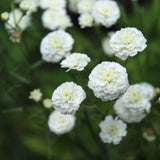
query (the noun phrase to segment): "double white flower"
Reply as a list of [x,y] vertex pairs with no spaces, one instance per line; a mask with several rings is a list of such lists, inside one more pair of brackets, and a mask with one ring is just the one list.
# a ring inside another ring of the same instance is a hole
[[53,111],[50,115],[48,120],[48,124],[50,131],[54,132],[55,134],[60,135],[68,132],[71,131],[75,124],[75,116],[73,115],[69,115],[63,114],[57,111]]
[[94,18],[96,23],[99,24],[100,24],[106,27],[110,27],[115,24],[120,17],[120,10],[116,2],[111,0],[98,0],[100,1],[96,1],[93,7],[92,14]]
[[127,71],[126,73],[126,68],[122,67],[120,64],[113,62],[109,62],[105,61],[107,62],[103,62],[95,67],[91,72],[89,76],[89,78],[88,87],[92,89],[96,97],[97,97],[104,101],[113,100],[120,96],[122,94],[126,91],[129,85]]
[[128,57],[129,56],[133,57],[134,56],[139,52],[143,51],[146,47],[146,40],[141,31],[140,31],[133,27],[126,27],[128,28],[123,28],[119,31],[115,32],[111,38],[110,43],[111,48],[112,48],[115,53],[116,56],[123,60],[126,60]]
[[130,123],[139,122],[146,117],[147,113],[151,112],[150,111],[151,105],[150,101],[153,97],[154,93],[154,89],[150,84],[146,83],[138,83],[140,84],[131,85],[120,99],[117,100],[114,106],[115,111],[118,116],[123,120],[126,122]]
[[42,55],[43,60],[45,60],[47,62],[57,63],[58,62],[71,51],[74,41],[71,35],[68,33],[64,31],[60,30],[56,31],[55,31],[48,34],[43,38],[41,42],[40,51]]
[[76,84],[77,83],[70,82],[66,82],[62,84],[53,92],[52,99],[52,103],[54,108],[62,113],[67,114],[75,114],[75,113],[78,109],[83,100],[86,98],[86,94],[82,87]]

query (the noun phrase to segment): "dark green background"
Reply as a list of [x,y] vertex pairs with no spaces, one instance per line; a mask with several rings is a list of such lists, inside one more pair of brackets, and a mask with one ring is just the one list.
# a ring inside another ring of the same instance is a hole
[[[41,39],[50,31],[43,28],[41,21],[42,10],[40,10],[32,16],[32,24],[22,35],[22,41],[18,44],[14,44],[9,40],[9,36],[4,27],[3,22],[0,22],[0,160],[62,160],[99,160],[103,159],[112,160],[160,160],[160,105],[153,101],[151,112],[141,123],[128,125],[128,134],[119,145],[103,144],[99,137],[99,129],[98,125],[105,115],[107,110],[110,114],[115,115],[112,108],[114,102],[105,103],[95,98],[91,90],[87,88],[88,75],[94,66],[103,61],[115,61],[125,66],[124,62],[117,58],[109,58],[103,52],[101,46],[101,39],[107,35],[108,31],[118,30],[124,27],[135,27],[142,31],[147,40],[147,47],[144,52],[137,54],[134,58],[129,58],[126,66],[128,72],[130,84],[146,81],[156,87],[160,87],[160,0],[139,1],[139,3],[134,3],[128,0],[117,0],[121,9],[121,17],[117,24],[111,28],[107,29],[103,27],[94,27],[90,29],[80,29],[77,24],[77,15],[70,13],[75,24],[74,28],[67,29],[68,32],[71,33],[75,41],[73,51],[86,53],[92,60],[87,67],[85,71],[81,72],[74,72],[66,73],[65,70],[60,68],[59,64],[51,64],[43,62],[39,50]],[[44,108],[41,103],[36,103],[28,99],[29,92],[35,88],[40,88],[43,93],[43,98],[50,98],[55,88],[65,81],[73,81],[82,86],[87,93],[87,98],[84,102],[76,115],[77,119],[75,128],[69,134],[58,136],[48,131],[47,122],[48,116],[51,111]],[[144,128],[153,128],[156,135],[156,140],[150,143],[143,139],[142,135]],[[6,11],[10,11],[10,0],[0,0],[0,13]]]

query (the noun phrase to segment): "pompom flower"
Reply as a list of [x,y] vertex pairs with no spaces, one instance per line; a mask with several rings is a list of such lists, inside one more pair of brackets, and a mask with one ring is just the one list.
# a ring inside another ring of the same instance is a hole
[[145,111],[149,112],[150,110],[151,105],[148,98],[147,98],[145,90],[144,92],[144,87],[140,84],[136,84],[134,85],[130,85],[129,87],[122,97],[123,101],[125,105],[125,107],[126,107],[133,110],[133,111],[137,110],[142,111],[146,110]]
[[84,13],[83,15],[82,13],[78,19],[79,24],[81,28],[92,27],[93,23],[93,16],[92,15],[88,13]]
[[127,108],[125,104],[122,99],[123,98],[121,98],[117,100],[114,106],[115,113],[116,113],[119,118],[128,123],[137,123],[141,121],[146,117],[147,113],[145,110],[140,110],[142,111],[137,110],[133,110],[129,108]]
[[107,62],[103,62],[95,67],[90,74],[89,77],[88,87],[92,89],[96,97],[99,98],[104,101],[113,100],[120,96],[122,94],[126,91],[129,85],[127,71],[126,73],[126,68],[122,67],[120,64],[113,62],[109,62],[105,61]]
[[99,125],[99,126],[101,129],[101,131],[99,135],[100,135],[101,140],[105,143],[112,143],[116,145],[119,144],[122,139],[122,137],[126,136],[127,132],[126,130],[127,126],[125,123],[117,118],[113,119],[113,117],[111,116],[106,116],[104,121],[102,121]]
[[106,27],[110,27],[115,24],[120,17],[120,11],[118,6],[116,2],[111,0],[100,0],[95,2],[93,7],[92,14],[94,18],[96,23],[100,24]]
[[43,9],[47,9],[58,10],[56,11],[63,9],[65,9],[66,5],[66,0],[40,0],[40,7]]
[[119,31],[115,32],[111,38],[110,43],[111,48],[115,51],[115,55],[121,59],[124,60],[126,60],[128,57],[129,56],[133,57],[134,56],[139,52],[143,51],[146,47],[146,40],[141,31],[140,31],[133,27],[126,27],[128,28],[123,28]]
[[60,29],[65,29],[72,26],[72,24],[70,18],[66,13],[65,10],[63,10],[57,11],[49,9],[45,11],[44,11],[42,15],[42,19],[43,25],[44,27],[51,30]]
[[86,98],[86,95],[82,87],[76,84],[77,83],[70,82],[66,82],[62,84],[53,92],[52,99],[52,103],[54,108],[62,113],[67,114],[75,114],[75,113],[78,109],[83,100]]
[[126,122],[131,123],[135,123],[139,122],[145,118],[146,116],[150,111],[151,105],[150,101],[153,97],[154,92],[154,88],[149,84],[145,82],[137,84],[135,84],[130,86],[121,98],[117,100],[114,106],[114,109],[116,113],[120,118]]
[[73,115],[69,115],[63,114],[57,111],[53,111],[50,115],[48,120],[48,124],[50,131],[54,132],[55,134],[60,135],[71,131],[75,124],[75,116]]
[[78,10],[78,12],[82,14],[85,13],[91,13],[92,12],[92,8],[95,1],[96,0],[83,0],[79,1],[79,2],[77,6]]
[[20,6],[20,8],[24,11],[28,11],[29,10],[31,12],[36,12],[39,5],[39,0],[22,0],[19,6]]
[[34,89],[34,90],[30,92],[29,100],[30,99],[31,99],[37,102],[39,102],[41,100],[42,96],[42,91],[41,93],[40,89]]
[[42,39],[40,47],[40,51],[42,55],[43,60],[45,60],[47,62],[57,63],[58,62],[71,51],[74,41],[71,35],[68,33],[64,31],[60,30],[56,31],[55,31],[48,34]]
[[84,70],[84,69],[87,65],[89,61],[90,63],[90,58],[85,54],[77,53],[73,53],[69,55],[60,63],[60,64],[62,68],[68,68],[67,72],[68,71],[72,69],[76,69],[74,70],[80,71]]

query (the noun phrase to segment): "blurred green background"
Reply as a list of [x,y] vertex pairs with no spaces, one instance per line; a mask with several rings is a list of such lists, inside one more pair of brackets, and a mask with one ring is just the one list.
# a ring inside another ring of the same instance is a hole
[[[128,134],[119,145],[115,146],[111,144],[103,144],[99,137],[99,129],[98,125],[108,110],[110,114],[114,115],[112,107],[114,102],[106,103],[94,98],[93,94],[87,87],[88,75],[94,66],[103,61],[115,61],[125,66],[124,62],[117,58],[109,58],[103,52],[101,45],[101,40],[107,35],[108,31],[117,30],[124,27],[135,27],[142,31],[147,40],[147,47],[144,52],[138,54],[134,57],[129,59],[126,66],[128,71],[130,84],[132,84],[144,81],[151,83],[154,87],[160,87],[160,0],[139,0],[138,2],[129,0],[117,0],[121,10],[121,17],[117,24],[108,29],[101,27],[81,30],[77,24],[77,19],[78,15],[69,12],[75,25],[75,27],[66,30],[71,33],[75,41],[74,47],[72,51],[81,52],[85,53],[91,57],[92,61],[87,67],[86,71],[82,72],[74,72],[66,73],[65,69],[61,69],[59,64],[52,64],[46,63],[41,60],[41,55],[39,50],[41,39],[50,31],[43,28],[41,21],[42,10],[40,10],[32,16],[32,24],[22,35],[22,41],[18,44],[14,44],[9,40],[9,36],[4,27],[3,22],[0,22],[0,160],[62,160],[99,160],[103,159],[114,160],[160,160],[160,106],[153,100],[151,112],[141,123],[128,125]],[[43,107],[41,103],[36,103],[28,99],[30,91],[36,88],[41,88],[44,98],[50,98],[55,88],[65,81],[73,81],[83,86],[84,90],[96,101],[92,102],[87,98],[76,115],[76,125],[72,132],[61,136],[57,136],[53,133],[49,132],[47,124],[48,116],[52,109],[48,110]],[[143,139],[142,135],[144,128],[153,128],[156,136],[156,140],[150,143]],[[10,7],[9,0],[0,0],[0,13],[6,11],[10,11]],[[95,108],[95,103],[99,107]]]

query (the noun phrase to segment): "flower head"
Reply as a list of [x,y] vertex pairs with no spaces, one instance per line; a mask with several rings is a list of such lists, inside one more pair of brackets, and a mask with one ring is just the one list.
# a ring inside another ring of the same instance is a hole
[[126,136],[127,132],[126,130],[127,126],[125,123],[117,118],[113,119],[113,117],[111,116],[106,116],[104,121],[102,121],[99,125],[100,129],[101,127],[100,137],[104,143],[112,143],[116,145],[117,144],[119,144],[122,139],[122,137]]
[[81,28],[92,27],[93,23],[93,16],[92,15],[88,13],[84,13],[83,15],[82,13],[78,19],[79,24]]
[[115,55],[121,59],[124,60],[126,60],[128,57],[129,56],[133,57],[134,56],[139,52],[143,51],[146,47],[146,40],[141,31],[140,31],[133,27],[126,27],[128,28],[123,28],[119,31],[115,32],[111,38],[110,43],[111,48],[115,51]]
[[73,114],[77,111],[80,106],[80,105],[82,102],[86,97],[86,95],[82,87],[72,82],[66,82],[62,84],[53,92],[52,99],[52,103],[54,108],[62,113],[67,114]]
[[97,97],[104,101],[113,100],[120,96],[122,94],[126,91],[129,85],[127,71],[126,73],[126,69],[119,64],[114,62],[109,62],[105,61],[107,62],[103,62],[95,67],[90,74],[89,77],[88,87],[92,89],[96,97]]
[[84,13],[91,13],[92,12],[92,8],[95,1],[96,0],[83,0],[79,1],[79,2],[77,6],[78,10],[78,12],[83,14]]
[[41,93],[40,89],[34,89],[34,90],[30,92],[29,100],[30,99],[31,99],[37,102],[39,102],[40,101],[42,97],[42,93]]
[[43,26],[46,28],[51,29],[49,30],[61,29],[65,29],[72,26],[72,24],[70,18],[66,13],[65,10],[60,10],[56,11],[51,9],[47,9],[47,10],[43,12],[42,17]]
[[66,5],[66,0],[40,0],[40,7],[43,9],[47,9],[58,10],[56,11],[63,9],[65,9]]
[[67,59],[65,59],[60,63],[62,68],[69,68],[69,70],[72,69],[76,69],[74,70],[80,71],[84,70],[84,69],[87,65],[89,61],[90,63],[90,59],[87,55],[79,53],[73,53],[69,55],[65,58]]
[[47,62],[57,63],[58,62],[65,56],[69,53],[72,48],[74,41],[72,37],[69,33],[66,32],[61,30],[57,30],[57,31],[52,32],[48,34],[42,39],[40,49],[42,56],[43,60],[45,60]]
[[127,105],[124,103],[122,98],[121,98],[117,100],[114,106],[114,109],[118,117],[124,121],[128,123],[137,123],[141,121],[146,117],[147,113],[147,111],[145,110],[134,110],[125,106]]
[[93,7],[92,14],[96,22],[96,23],[101,24],[106,27],[110,27],[115,24],[120,17],[120,11],[118,6],[116,2],[111,0],[98,0],[100,1],[96,1]]
[[75,124],[75,116],[71,115],[69,115],[63,114],[57,111],[53,111],[50,115],[49,117],[48,124],[50,131],[51,131],[58,135],[66,133],[71,131]]

